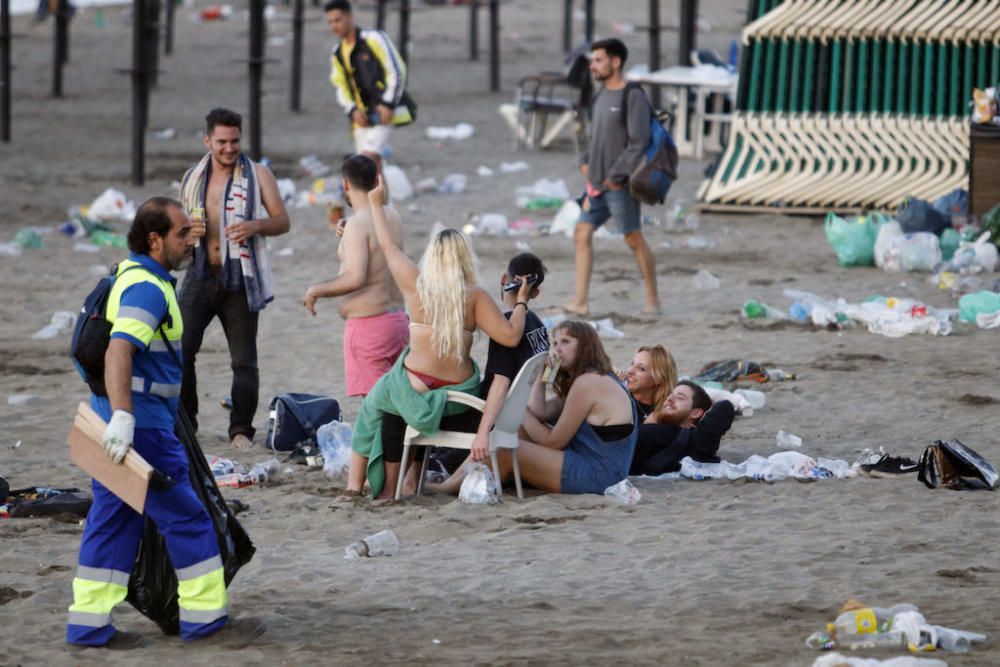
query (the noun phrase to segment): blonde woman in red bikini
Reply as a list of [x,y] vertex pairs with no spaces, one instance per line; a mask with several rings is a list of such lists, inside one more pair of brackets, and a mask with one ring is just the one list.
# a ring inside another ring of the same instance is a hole
[[436,432],[439,428],[475,430],[480,414],[455,403],[445,403],[445,392],[450,389],[478,394],[479,368],[469,355],[474,333],[478,328],[500,344],[513,347],[519,342],[523,332],[532,285],[522,275],[516,307],[508,320],[491,297],[478,284],[475,256],[468,239],[458,230],[444,229],[432,238],[418,266],[405,255],[393,238],[383,210],[385,192],[381,177],[378,186],[368,194],[377,239],[390,271],[402,294],[410,317],[410,343],[391,370],[375,385],[362,404],[352,438],[352,461],[347,492],[360,492],[367,477],[373,496],[391,496],[399,471],[403,429],[398,428],[401,420],[426,433]]

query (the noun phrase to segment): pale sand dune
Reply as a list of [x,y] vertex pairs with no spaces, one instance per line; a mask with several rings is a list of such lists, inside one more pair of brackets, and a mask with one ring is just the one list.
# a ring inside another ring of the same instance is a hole
[[[809,665],[816,655],[802,643],[851,596],[877,604],[915,602],[934,623],[988,633],[991,641],[965,656],[945,656],[951,665],[997,665],[998,495],[929,491],[915,481],[863,480],[775,484],[636,481],[644,496],[638,507],[622,508],[595,496],[507,496],[499,507],[474,507],[436,496],[388,506],[334,501],[344,484],[300,469],[279,485],[224,492],[251,505],[241,518],[259,550],[231,587],[232,613],[265,617],[269,631],[254,647],[232,654],[207,645],[183,646],[124,605],[118,615],[121,628],[144,634],[149,647],[129,654],[70,653],[61,640],[82,526],[46,520],[0,521],[0,584],[28,595],[0,605],[0,664],[513,664]],[[957,437],[1000,464],[997,406],[958,400],[965,394],[1000,399],[996,333],[961,328],[952,338],[885,339],[858,329],[841,333],[795,328],[746,328],[738,320],[739,305],[752,296],[784,308],[781,289],[792,287],[858,300],[872,294],[912,295],[938,307],[955,301],[917,276],[888,276],[875,269],[839,269],[816,221],[768,216],[704,216],[698,233],[718,241],[712,250],[679,250],[685,236],[651,229],[666,314],[658,319],[637,317],[643,289],[630,254],[620,241],[598,240],[593,293],[595,315],[611,315],[628,338],[607,343],[614,363],[624,367],[638,344],[666,343],[686,374],[718,358],[749,358],[799,373],[798,381],[764,386],[767,408],[735,424],[721,451],[730,461],[773,452],[779,428],[802,436],[806,453],[850,460],[864,446],[915,456],[935,439]],[[208,106],[246,107],[242,66],[229,63],[245,53],[243,22],[191,23],[185,10],[178,12],[177,49],[153,98],[151,128],[176,127],[177,140],[149,143],[148,186],[128,188],[128,84],[111,70],[128,62],[129,35],[118,10],[107,10],[108,27],[99,31],[86,13],[75,25],[65,102],[47,98],[50,28],[18,18],[14,29],[29,36],[15,42],[14,144],[0,147],[0,235],[5,241],[22,225],[60,223],[64,207],[89,201],[110,184],[139,199],[164,192],[202,152],[197,134]],[[396,133],[396,161],[414,179],[469,173],[468,193],[419,197],[416,212],[401,204],[410,255],[417,257],[435,219],[460,227],[470,213],[499,212],[516,217],[513,189],[542,177],[559,177],[579,188],[571,149],[517,155],[495,111],[520,75],[558,63],[560,3],[517,0],[503,6],[505,94],[487,95],[487,61],[467,62],[466,11],[452,8],[414,12],[413,80],[422,115],[418,128]],[[57,309],[74,310],[94,280],[87,267],[119,260],[122,253],[77,254],[68,239],[49,235],[44,249],[0,260],[5,295],[0,300],[0,473],[14,485],[87,485],[87,479],[69,462],[64,441],[72,413],[86,392],[65,358],[69,335],[39,343],[29,338]],[[292,257],[273,257],[278,295],[261,320],[261,401],[255,425],[265,431],[267,400],[279,391],[311,391],[342,397],[341,322],[329,300],[312,319],[299,302],[308,283],[336,274],[335,244],[320,209],[293,210],[293,231],[271,247],[296,249]],[[292,176],[299,156],[313,152],[332,165],[350,148],[326,80],[326,28],[310,9],[303,115],[287,114],[287,46],[268,51],[283,62],[269,67],[265,84],[265,148],[279,176]],[[227,416],[218,403],[230,380],[224,338],[218,326],[210,329],[199,362],[204,449],[225,456]],[[538,309],[566,302],[572,290],[572,242],[566,238],[526,238],[551,269]],[[699,39],[723,51],[740,28],[745,1],[701,2],[714,30]],[[386,527],[395,530],[403,546],[393,558],[345,562],[342,549],[352,541]],[[493,288],[516,241],[477,238],[484,284]],[[615,20],[644,24],[645,1],[598,3],[600,31],[607,33]],[[473,122],[477,134],[468,141],[438,145],[422,137],[424,126]],[[671,200],[692,200],[704,165],[685,161]],[[533,165],[529,172],[480,179],[474,169],[524,158]],[[702,267],[721,277],[721,290],[694,291],[693,274]],[[34,407],[9,407],[3,399],[18,392],[39,395]],[[635,62],[644,60],[645,38],[634,34]],[[667,33],[667,64],[674,62],[675,33]],[[483,362],[487,346],[480,336],[475,351]],[[359,402],[348,399],[344,410],[353,418]],[[260,449],[247,462],[267,457]]]

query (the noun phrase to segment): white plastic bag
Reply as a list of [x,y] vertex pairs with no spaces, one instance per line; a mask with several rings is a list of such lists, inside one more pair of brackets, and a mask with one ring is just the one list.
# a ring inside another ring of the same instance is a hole
[[108,188],[91,203],[87,212],[87,217],[95,220],[131,222],[135,216],[136,210],[134,202],[127,199],[124,193],[113,188]]
[[576,224],[578,223],[582,213],[581,208],[577,202],[573,200],[566,200],[556,214],[549,228],[549,234],[553,235],[561,233],[568,237],[572,237]]
[[895,221],[885,222],[880,226],[874,247],[874,259],[876,266],[887,272],[901,272],[900,257],[900,243],[904,235],[900,224]]
[[460,501],[467,504],[475,504],[492,505],[501,502],[497,484],[491,470],[485,465],[481,463],[470,463],[465,466],[466,474],[461,486],[459,497]]
[[414,191],[412,186],[404,171],[396,165],[383,165],[382,172],[392,200],[399,201],[407,200],[413,196]]

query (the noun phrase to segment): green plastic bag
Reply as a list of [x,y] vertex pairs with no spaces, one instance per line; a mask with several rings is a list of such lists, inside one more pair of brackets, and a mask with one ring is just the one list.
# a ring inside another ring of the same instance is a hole
[[959,305],[960,321],[975,322],[977,315],[983,313],[988,314],[1000,311],[1000,293],[988,291],[980,291],[963,295],[959,300]]
[[953,228],[949,227],[942,232],[940,239],[940,247],[943,261],[948,261],[952,259],[962,240],[962,236]]
[[836,252],[840,266],[874,266],[874,246],[879,227],[883,221],[884,216],[877,214],[868,217],[862,216],[856,216],[846,219],[840,217],[830,211],[827,215],[825,222],[825,230],[826,238]]

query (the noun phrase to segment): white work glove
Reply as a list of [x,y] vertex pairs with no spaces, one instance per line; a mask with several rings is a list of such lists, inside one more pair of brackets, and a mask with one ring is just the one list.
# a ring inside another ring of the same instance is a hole
[[133,415],[123,410],[114,410],[112,417],[105,430],[102,440],[103,448],[110,459],[116,464],[121,463],[132,446],[134,437],[135,425],[135,419]]

